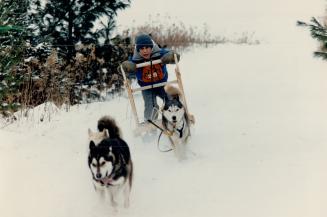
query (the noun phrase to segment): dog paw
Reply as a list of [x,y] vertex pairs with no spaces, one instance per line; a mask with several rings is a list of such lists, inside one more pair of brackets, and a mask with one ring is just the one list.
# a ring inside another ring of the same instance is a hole
[[128,199],[124,201],[124,208],[127,208],[125,209],[129,208],[130,204],[129,200]]
[[118,203],[116,201],[112,200],[111,201],[111,205],[113,208],[117,208],[118,207]]
[[191,124],[194,125],[195,123],[195,118],[193,114],[188,114],[188,117]]

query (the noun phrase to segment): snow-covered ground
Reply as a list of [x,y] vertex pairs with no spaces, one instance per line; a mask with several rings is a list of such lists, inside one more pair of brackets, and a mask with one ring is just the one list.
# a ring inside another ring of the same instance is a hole
[[[189,106],[197,121],[189,144],[189,158],[181,162],[177,161],[172,152],[162,153],[157,150],[156,141],[145,143],[141,138],[133,136],[133,122],[127,96],[118,97],[109,101],[71,107],[68,112],[52,107],[42,123],[39,114],[44,112],[44,108],[37,110],[29,116],[29,120],[24,119],[0,130],[0,216],[7,217],[101,217],[106,216],[141,217],[196,217],[200,216],[247,217],[327,217],[327,175],[326,171],[327,159],[327,84],[326,62],[312,58],[312,52],[315,48],[315,43],[309,36],[308,32],[294,25],[295,21],[284,24],[282,33],[290,39],[283,42],[271,42],[253,46],[225,44],[209,48],[195,48],[190,52],[183,54],[180,66]],[[118,213],[113,213],[110,205],[100,200],[94,191],[87,163],[87,128],[96,129],[96,121],[103,115],[108,114],[114,117],[122,129],[124,138],[130,146],[135,168],[134,183],[131,196],[131,208],[125,209],[121,208]],[[141,97],[137,94],[136,101],[141,102]]]

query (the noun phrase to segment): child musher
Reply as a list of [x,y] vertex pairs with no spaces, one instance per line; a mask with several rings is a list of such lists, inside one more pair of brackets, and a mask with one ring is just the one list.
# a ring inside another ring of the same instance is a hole
[[[135,38],[135,46],[133,56],[128,60],[123,62],[122,65],[123,68],[126,73],[136,73],[136,77],[139,85],[143,87],[144,86],[151,85],[167,81],[168,75],[166,64],[175,63],[174,55],[175,53],[174,51],[162,48],[157,45],[148,34],[140,33]],[[142,90],[142,94],[144,101],[144,117],[145,121],[158,119],[158,114],[157,110],[159,106],[158,106],[157,102],[156,97],[159,97],[164,100],[167,96],[163,86],[159,87],[153,88],[152,89]],[[136,64],[151,61],[157,60],[161,59],[162,63],[156,64],[151,65],[136,69]],[[176,53],[176,54],[179,61],[179,54]]]

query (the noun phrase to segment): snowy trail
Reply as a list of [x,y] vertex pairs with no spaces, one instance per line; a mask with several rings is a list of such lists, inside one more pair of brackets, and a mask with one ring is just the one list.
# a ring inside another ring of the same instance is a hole
[[[132,133],[130,109],[126,97],[120,97],[107,102],[72,107],[69,112],[62,111],[54,112],[51,121],[35,124],[24,122],[0,130],[0,215],[6,217],[101,217],[111,215],[149,217],[155,216],[170,217],[178,216],[271,217],[322,217],[327,215],[325,205],[327,201],[327,175],[325,170],[327,161],[326,135],[327,123],[327,78],[325,62],[311,58],[310,51],[296,44],[291,45],[279,44],[265,44],[254,46],[225,44],[184,54],[180,64],[186,93],[191,112],[196,116],[196,122],[189,148],[194,154],[186,161],[178,162],[172,153],[161,153],[157,150],[156,141],[146,144],[139,138],[135,138]],[[110,206],[99,201],[92,187],[91,178],[87,166],[87,128],[96,129],[96,121],[102,116],[110,113],[117,120],[130,147],[135,167],[135,180],[131,197],[131,207],[116,214],[112,213]]]

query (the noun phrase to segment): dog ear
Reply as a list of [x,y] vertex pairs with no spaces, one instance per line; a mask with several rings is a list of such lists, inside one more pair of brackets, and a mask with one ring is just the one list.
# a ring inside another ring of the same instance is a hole
[[91,137],[93,133],[91,129],[89,127],[88,129],[88,133],[89,137]]
[[112,158],[112,162],[115,162],[116,159],[114,154],[113,153],[112,145],[111,147],[110,145],[109,150],[108,157],[111,158]]
[[163,105],[167,104],[165,103],[169,100],[169,96],[170,95],[166,94],[163,100]]

